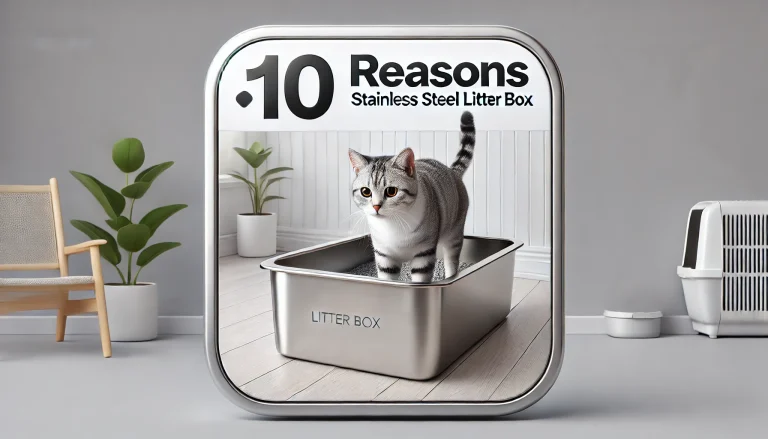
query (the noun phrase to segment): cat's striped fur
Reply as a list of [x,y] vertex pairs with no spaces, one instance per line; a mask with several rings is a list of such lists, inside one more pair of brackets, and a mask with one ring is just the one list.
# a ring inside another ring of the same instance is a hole
[[451,168],[462,176],[464,174],[470,164],[473,157],[475,142],[475,136],[476,134],[473,115],[467,111],[462,114],[460,124],[461,134],[460,145],[461,143],[461,148]]
[[454,276],[457,272],[464,234],[464,226],[469,205],[469,196],[461,178],[472,161],[475,142],[475,127],[471,112],[464,112],[460,120],[461,136],[460,143],[461,147],[451,167],[432,159],[415,159],[413,151],[408,147],[395,156],[365,156],[350,148],[349,157],[356,176],[352,186],[354,202],[367,216],[379,277],[383,279],[398,280],[403,262],[409,262],[411,269],[411,277],[414,282],[428,282],[432,281],[438,247],[442,250],[446,278]]

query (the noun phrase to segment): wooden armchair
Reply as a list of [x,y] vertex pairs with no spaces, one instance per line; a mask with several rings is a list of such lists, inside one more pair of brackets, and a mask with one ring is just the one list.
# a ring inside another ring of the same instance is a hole
[[[111,345],[99,248],[108,242],[104,240],[94,240],[71,246],[65,246],[62,218],[57,180],[53,177],[47,185],[23,186],[0,186],[0,271],[35,270],[59,270],[59,277],[17,278],[0,278],[0,314],[30,310],[57,309],[56,342],[64,340],[67,316],[91,312],[97,312],[103,353],[104,357],[111,357]],[[92,276],[70,276],[68,272],[68,257],[72,254],[90,252]],[[93,290],[96,298],[69,300],[69,291]]]

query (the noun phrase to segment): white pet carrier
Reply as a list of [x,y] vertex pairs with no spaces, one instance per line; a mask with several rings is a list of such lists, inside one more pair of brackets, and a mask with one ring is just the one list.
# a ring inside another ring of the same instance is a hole
[[712,337],[734,335],[742,336],[755,335],[768,335],[768,201],[710,201],[698,203],[690,210],[682,265],[676,270],[682,281],[686,305],[694,330]]

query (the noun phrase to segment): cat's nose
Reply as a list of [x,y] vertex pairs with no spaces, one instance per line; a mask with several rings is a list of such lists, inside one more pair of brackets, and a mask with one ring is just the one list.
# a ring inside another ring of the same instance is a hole
[[381,206],[382,205],[374,205],[372,206],[374,210],[375,210],[377,214],[378,213]]

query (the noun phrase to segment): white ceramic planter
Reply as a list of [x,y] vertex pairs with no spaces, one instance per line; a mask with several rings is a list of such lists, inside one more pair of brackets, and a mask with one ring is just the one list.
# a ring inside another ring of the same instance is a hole
[[157,286],[153,283],[140,283],[136,285],[105,285],[105,293],[110,334],[112,341],[147,341],[157,338],[158,330],[158,299]]
[[260,215],[248,214],[238,214],[237,221],[237,247],[238,255],[242,257],[261,257],[275,255],[276,249],[277,215],[273,213],[265,213]]

